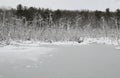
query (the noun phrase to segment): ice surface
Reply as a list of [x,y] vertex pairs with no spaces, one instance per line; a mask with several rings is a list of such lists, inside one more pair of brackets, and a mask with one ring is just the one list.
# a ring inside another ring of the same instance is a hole
[[[77,45],[66,45],[60,44],[60,45],[56,47],[56,43],[49,44],[51,43],[48,43],[43,45],[42,43],[38,45],[30,44],[28,47],[28,43],[24,44],[24,46],[21,46],[21,45],[18,47],[11,45],[3,47],[0,48],[0,74],[1,78],[119,78],[120,76],[119,71],[120,73],[120,64],[119,59],[120,61],[120,55],[119,50],[116,50],[113,45],[109,45],[99,44],[101,45],[95,44],[86,45],[76,46],[81,44],[74,43]],[[48,44],[48,46],[44,46]]]
[[38,60],[37,56],[38,57],[41,55],[50,53],[53,49],[54,48],[50,48],[46,47],[48,48],[44,47],[38,47],[33,44],[31,44],[32,46],[29,45],[28,47],[28,43],[25,47],[25,43],[23,46],[16,46],[10,45],[2,47],[0,47],[0,55],[1,59],[3,57],[5,57],[4,60],[6,59],[10,60],[8,59],[15,59],[13,60],[18,59],[27,59],[28,61],[28,59],[33,61],[37,61]]

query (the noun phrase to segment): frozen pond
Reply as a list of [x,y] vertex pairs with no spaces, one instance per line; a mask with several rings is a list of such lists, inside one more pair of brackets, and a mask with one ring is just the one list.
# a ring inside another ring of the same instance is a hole
[[[71,45],[63,46],[56,46],[58,47],[52,46],[43,46],[31,49],[23,50],[19,50],[19,49],[20,48],[9,49],[4,51],[3,48],[0,48],[0,78],[120,78],[120,50],[116,50],[113,46],[100,45],[92,44],[93,45],[89,45],[85,46],[86,45],[76,46]],[[17,50],[19,51],[17,52],[16,52]]]

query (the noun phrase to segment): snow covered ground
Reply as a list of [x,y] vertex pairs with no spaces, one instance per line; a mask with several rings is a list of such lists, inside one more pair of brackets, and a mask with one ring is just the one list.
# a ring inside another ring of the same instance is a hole
[[5,45],[7,44],[3,42],[1,42],[0,47],[0,49],[7,49],[12,48],[10,49],[14,48],[13,49],[17,48],[18,51],[18,49],[24,51],[22,50],[27,50],[29,49],[27,48],[32,48],[28,50],[37,49],[35,48],[38,47],[40,48],[41,44],[42,46],[45,45],[49,46],[53,45],[57,46],[62,45],[77,45],[75,46],[79,45],[77,46],[82,45],[88,45],[96,43],[94,44],[100,44],[111,45],[115,46],[116,49],[120,49],[119,45],[120,47],[120,40],[117,41],[117,40],[106,38],[100,37],[102,38],[83,38],[83,42],[79,43],[76,41],[66,41],[52,42],[47,42],[33,41],[11,41],[9,45]]
[[120,65],[119,61],[120,59],[120,55],[119,50],[115,50],[118,49],[120,49],[117,41],[106,38],[98,38],[100,39],[92,38],[84,38],[84,40],[82,43],[74,42],[68,42],[70,41],[62,42],[53,42],[51,43],[47,42],[27,41],[11,41],[9,45],[4,44],[6,43],[1,43],[0,50],[0,78],[97,78],[118,78],[120,77],[119,73]]
[[113,45],[104,45],[106,41],[102,41],[100,42],[98,39],[98,43],[99,42],[103,44],[95,44],[97,43],[97,40],[90,39],[86,39],[83,43],[71,42],[64,42],[66,43],[61,42],[47,43],[24,41],[26,42],[11,42],[11,44],[7,46],[4,46],[0,47],[0,78],[120,78],[120,73],[119,75],[120,69],[120,64],[119,59],[120,61],[120,55],[119,50],[116,50]]
[[[98,44],[111,45],[115,47],[115,49],[120,49],[120,45],[119,45],[118,41],[109,39],[110,38],[97,38],[99,39],[95,38],[84,38],[84,41],[82,43],[74,42],[67,41],[63,42],[51,42],[53,43],[46,42],[30,41],[11,41],[9,45],[4,44],[6,43],[1,43],[0,46],[0,57],[5,57],[4,60],[5,60],[6,59],[10,59],[14,60],[19,59],[25,59],[35,61],[37,61],[40,56],[49,54],[55,50],[57,48],[55,47],[61,46],[65,46],[69,45],[70,47],[70,45],[75,46],[89,45],[94,44]],[[0,59],[1,60],[2,60],[4,59]]]
[[[19,59],[25,59],[35,61],[39,60],[36,58],[39,57],[41,55],[49,54],[54,48],[43,47],[39,47],[33,44],[28,45],[30,44],[22,44],[24,45],[20,44],[19,45],[19,46],[14,45],[10,45],[2,47],[0,47],[0,57],[3,57],[1,56],[5,57],[4,60],[5,60],[5,59],[9,60],[10,59],[14,60]],[[3,59],[0,59],[1,60],[3,60]]]

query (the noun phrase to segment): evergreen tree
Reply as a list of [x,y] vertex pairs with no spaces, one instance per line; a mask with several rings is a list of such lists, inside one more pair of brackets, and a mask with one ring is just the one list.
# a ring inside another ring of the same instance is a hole
[[17,18],[22,18],[23,14],[23,7],[20,3],[17,7],[17,10],[16,15],[19,17]]

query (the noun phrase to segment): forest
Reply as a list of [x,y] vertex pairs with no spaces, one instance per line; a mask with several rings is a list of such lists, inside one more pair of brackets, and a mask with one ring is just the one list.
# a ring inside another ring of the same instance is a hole
[[0,41],[4,41],[8,43],[13,40],[22,40],[26,41],[27,40],[42,41],[46,42],[63,41],[78,41],[82,38],[88,37],[89,38],[101,38],[99,37],[109,38],[117,40],[119,40],[120,32],[120,9],[117,9],[115,12],[109,10],[111,9],[107,8],[106,7],[105,11],[101,11],[95,10],[96,11],[84,10],[63,10],[57,9],[59,10],[53,10],[46,8],[40,8],[23,6],[22,4],[18,4],[16,8],[6,9],[0,8]]

